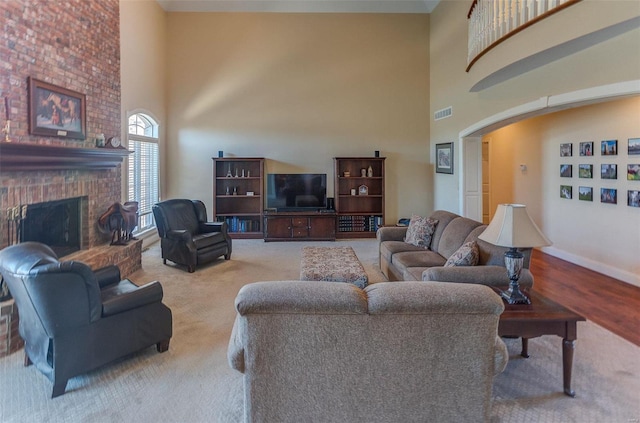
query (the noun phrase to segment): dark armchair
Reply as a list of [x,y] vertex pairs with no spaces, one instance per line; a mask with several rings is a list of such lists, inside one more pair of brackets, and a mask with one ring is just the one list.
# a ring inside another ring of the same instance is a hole
[[34,242],[26,242],[3,249],[0,253],[0,272],[6,281],[18,307],[19,317],[19,332],[25,343],[25,366],[33,364],[53,382],[52,398],[64,394],[68,379],[96,368],[121,357],[155,344],[159,352],[167,351],[172,334],[172,311],[162,303],[163,291],[159,282],[155,281],[139,287],[127,279],[121,281],[118,266],[110,266],[94,271],[81,262],[71,261],[60,262],[54,252],[46,245]]
[[232,250],[232,240],[228,233],[226,222],[207,222],[207,212],[204,204],[200,200],[178,199],[172,199],[154,204],[153,209],[157,229],[161,240],[162,259],[165,265],[167,260],[186,266],[189,272],[194,272],[196,266],[216,259],[221,256],[229,261]]

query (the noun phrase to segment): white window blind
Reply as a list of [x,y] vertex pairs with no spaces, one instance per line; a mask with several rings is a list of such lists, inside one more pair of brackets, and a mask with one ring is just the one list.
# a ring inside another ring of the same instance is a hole
[[129,117],[129,135],[128,144],[129,150],[134,152],[128,158],[128,201],[138,201],[139,213],[138,227],[134,230],[134,235],[154,227],[152,211],[152,206],[159,201],[159,159],[158,136],[158,126],[155,120],[144,114],[134,114]]

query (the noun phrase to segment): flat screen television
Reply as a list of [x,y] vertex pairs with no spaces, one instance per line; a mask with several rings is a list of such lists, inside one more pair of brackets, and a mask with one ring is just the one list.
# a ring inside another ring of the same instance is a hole
[[267,174],[267,208],[279,211],[308,211],[321,209],[325,209],[327,204],[326,187],[326,174]]

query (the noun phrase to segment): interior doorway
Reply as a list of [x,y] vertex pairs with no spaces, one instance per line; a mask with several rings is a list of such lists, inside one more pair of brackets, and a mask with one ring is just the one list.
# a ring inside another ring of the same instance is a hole
[[[601,86],[545,97],[507,110],[487,118],[468,127],[459,134],[461,151],[459,155],[461,172],[460,179],[461,186],[459,202],[459,208],[464,216],[484,222],[485,203],[490,208],[490,194],[491,188],[490,171],[484,172],[483,165],[484,142],[478,142],[484,136],[498,129],[529,118],[572,108],[634,96],[640,95],[640,80],[635,80]],[[488,187],[489,193],[489,200],[484,200],[484,178],[485,173],[489,175]],[[477,180],[482,180],[482,194],[478,186]]]
[[491,218],[490,206],[491,202],[490,193],[491,193],[490,186],[490,138],[483,138],[482,141],[482,222],[488,225]]

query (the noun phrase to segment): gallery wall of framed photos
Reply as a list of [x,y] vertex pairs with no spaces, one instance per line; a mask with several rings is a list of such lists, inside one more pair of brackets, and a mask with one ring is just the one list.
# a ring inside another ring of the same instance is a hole
[[[598,141],[582,141],[561,143],[559,151],[561,162],[559,172],[561,183],[559,188],[560,198],[570,200],[576,198],[580,201],[598,202],[613,205],[626,203],[628,207],[640,207],[640,136],[630,137],[625,140],[611,139],[606,139]],[[573,172],[575,166],[578,172]],[[578,190],[573,190],[576,185]]]

